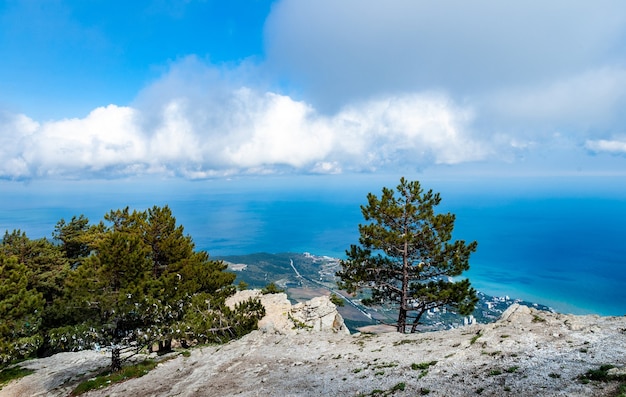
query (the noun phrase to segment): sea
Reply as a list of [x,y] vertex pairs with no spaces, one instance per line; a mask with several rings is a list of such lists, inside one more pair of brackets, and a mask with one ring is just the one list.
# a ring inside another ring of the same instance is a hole
[[[543,304],[563,313],[613,315],[626,315],[626,178],[619,176],[518,177],[504,178],[425,177],[417,175],[423,187],[441,193],[442,201],[436,211],[453,213],[456,217],[454,238],[478,242],[478,249],[470,258],[470,270],[462,276],[469,278],[475,288],[489,295],[510,297]],[[92,223],[98,223],[109,210],[128,207],[141,210],[154,206],[169,205],[178,222],[193,239],[198,249],[205,250],[212,256],[237,255],[264,252],[272,253],[293,252],[344,258],[346,249],[358,242],[358,225],[363,222],[360,206],[365,204],[368,192],[379,194],[383,186],[394,188],[400,176],[359,174],[330,176],[271,176],[192,181],[177,179],[138,179],[75,181],[0,181],[0,232],[22,229],[30,238],[51,237],[55,224],[61,219],[69,220],[73,216],[86,215]]]

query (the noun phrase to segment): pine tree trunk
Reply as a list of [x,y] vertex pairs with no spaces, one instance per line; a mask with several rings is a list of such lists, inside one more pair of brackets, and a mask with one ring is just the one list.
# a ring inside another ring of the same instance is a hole
[[[403,276],[402,282],[400,307],[399,312],[397,332],[406,333],[408,295],[409,277],[408,245],[408,243],[405,239],[404,243],[402,276]],[[407,232],[406,221],[405,223],[405,233]]]
[[121,370],[121,349],[117,346],[116,346],[112,348],[111,371],[113,373]]
[[399,313],[397,327],[397,332],[405,333],[407,331],[406,330],[407,310],[403,307],[402,306],[399,310]]

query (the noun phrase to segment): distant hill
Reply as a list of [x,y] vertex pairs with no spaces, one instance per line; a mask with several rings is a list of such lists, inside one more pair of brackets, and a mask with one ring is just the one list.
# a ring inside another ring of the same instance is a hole
[[[394,322],[398,314],[394,307],[367,307],[359,303],[364,296],[350,296],[337,289],[337,278],[334,274],[341,268],[339,259],[326,256],[319,256],[308,253],[257,253],[246,255],[220,256],[214,258],[229,263],[229,269],[237,275],[236,283],[243,280],[251,288],[261,288],[270,283],[274,283],[285,290],[293,303],[309,299],[313,296],[332,292],[345,298],[347,304],[339,310],[349,328],[353,331],[360,327],[378,324],[382,322]],[[476,323],[488,323],[497,320],[508,307],[515,303],[533,307],[540,310],[550,311],[550,307],[507,297],[495,297],[479,292],[479,302],[473,315],[466,317],[447,311],[432,311],[423,317],[421,330],[441,330]]]

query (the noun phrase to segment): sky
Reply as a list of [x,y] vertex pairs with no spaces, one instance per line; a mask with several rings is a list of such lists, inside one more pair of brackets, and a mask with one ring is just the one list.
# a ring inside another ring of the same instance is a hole
[[484,175],[625,175],[626,171],[626,4],[622,0],[572,1],[420,0],[205,0],[0,0],[0,178],[7,181],[112,179],[150,177],[189,180],[274,175],[320,175],[385,173],[427,173]]

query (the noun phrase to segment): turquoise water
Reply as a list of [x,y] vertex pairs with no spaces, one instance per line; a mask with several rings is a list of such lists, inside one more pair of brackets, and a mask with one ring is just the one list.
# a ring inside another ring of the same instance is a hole
[[[570,180],[543,179],[493,180],[486,181],[434,180],[422,182],[442,194],[442,209],[457,214],[455,238],[478,241],[479,249],[471,258],[471,270],[467,275],[477,289],[492,295],[506,295],[545,304],[563,312],[626,315],[626,226],[626,196],[621,179],[574,178]],[[347,246],[358,241],[357,225],[362,221],[359,206],[364,203],[368,191],[379,193],[381,186],[394,186],[398,180],[372,177],[310,178],[275,178],[196,182],[144,181],[33,183],[0,182],[0,231],[21,228],[31,237],[49,237],[58,219],[84,214],[95,224],[108,210],[126,207],[144,209],[154,205],[170,205],[176,217],[199,247],[214,255],[242,254],[258,252],[303,252],[342,257]]]

